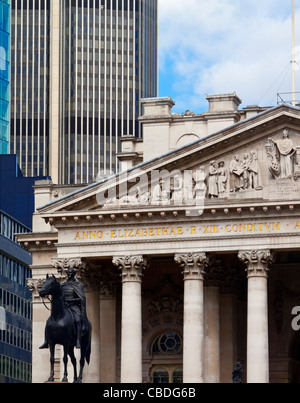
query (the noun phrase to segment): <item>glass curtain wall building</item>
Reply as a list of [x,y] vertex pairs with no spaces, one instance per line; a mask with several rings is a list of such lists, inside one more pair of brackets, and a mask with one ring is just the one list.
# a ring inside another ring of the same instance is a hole
[[158,51],[157,0],[23,0],[16,1],[12,11],[12,121],[11,134],[12,150],[19,155],[20,166],[25,175],[49,175],[60,184],[87,183],[93,181],[100,170],[118,171],[116,154],[119,150],[120,137],[124,135],[142,136],[138,119],[141,113],[140,98],[156,97],[158,93]]
[[10,85],[9,81],[10,71],[9,65],[10,59],[10,0],[0,0],[0,154],[9,154],[9,139],[10,135],[9,128],[10,114],[9,110],[10,92]]
[[18,161],[20,168],[25,176],[45,176],[49,174],[49,44],[50,22],[50,0],[14,0],[11,5],[11,107],[11,153],[18,155]]

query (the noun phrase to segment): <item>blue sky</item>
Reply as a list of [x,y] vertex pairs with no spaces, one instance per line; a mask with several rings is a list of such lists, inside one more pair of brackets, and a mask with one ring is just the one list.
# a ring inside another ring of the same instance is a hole
[[[291,20],[292,0],[159,0],[159,57],[160,73],[159,96],[169,96],[177,103],[172,112],[183,112],[188,109],[196,113],[206,112],[208,105],[204,94],[235,92],[243,101],[243,106],[250,105],[271,106],[277,104],[277,92],[292,92],[292,71],[291,67],[292,51],[292,25]],[[300,92],[300,0],[295,0],[296,12],[296,59],[299,64],[296,73],[296,91]]]

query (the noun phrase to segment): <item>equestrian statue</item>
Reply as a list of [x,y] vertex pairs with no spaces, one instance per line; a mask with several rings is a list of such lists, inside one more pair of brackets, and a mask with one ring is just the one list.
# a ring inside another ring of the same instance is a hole
[[[90,364],[91,348],[91,339],[92,327],[86,312],[86,298],[83,285],[75,279],[76,271],[74,268],[68,268],[67,273],[67,281],[61,284],[54,275],[50,276],[48,274],[44,284],[39,293],[42,298],[52,296],[52,304],[51,315],[47,321],[45,331],[45,342],[39,349],[50,349],[50,361],[51,367],[50,376],[47,382],[54,382],[54,372],[55,350],[55,345],[62,345],[64,352],[63,360],[64,364],[64,376],[62,380],[63,383],[68,382],[68,376],[67,367],[69,354],[74,370],[74,383],[82,383],[83,372],[85,361]],[[80,349],[81,355],[79,376],[77,376],[77,363],[74,352],[75,348]]]

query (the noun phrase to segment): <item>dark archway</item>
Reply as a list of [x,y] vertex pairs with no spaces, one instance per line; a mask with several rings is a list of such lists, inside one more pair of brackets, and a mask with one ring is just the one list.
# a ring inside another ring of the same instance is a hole
[[292,339],[290,347],[290,357],[291,361],[290,374],[290,383],[300,383],[300,331],[297,332],[296,331]]

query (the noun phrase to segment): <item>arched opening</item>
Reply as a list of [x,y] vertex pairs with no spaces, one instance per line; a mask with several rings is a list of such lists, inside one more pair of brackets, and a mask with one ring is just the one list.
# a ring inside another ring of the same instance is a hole
[[164,368],[159,368],[157,367],[152,370],[152,383],[157,384],[182,384],[183,382],[183,369],[181,368],[175,368],[171,366],[168,366]]
[[177,142],[176,147],[177,149],[185,146],[186,145],[190,144],[199,140],[199,138],[196,134],[190,133],[188,134],[184,134],[186,135],[181,136]]
[[155,384],[163,383],[178,384],[183,383],[182,355],[183,345],[183,338],[179,333],[171,331],[170,332],[166,332],[156,337],[151,345],[150,352],[153,358],[152,363],[151,378],[151,382]]
[[175,354],[180,354],[182,351],[182,338],[179,334],[171,332],[169,333],[165,333],[156,338],[152,346],[152,353],[153,355],[158,354],[164,354],[168,355]]
[[290,376],[291,383],[300,383],[300,332],[295,333],[295,334],[291,343],[290,354],[290,358],[292,359],[291,374],[291,378]]

